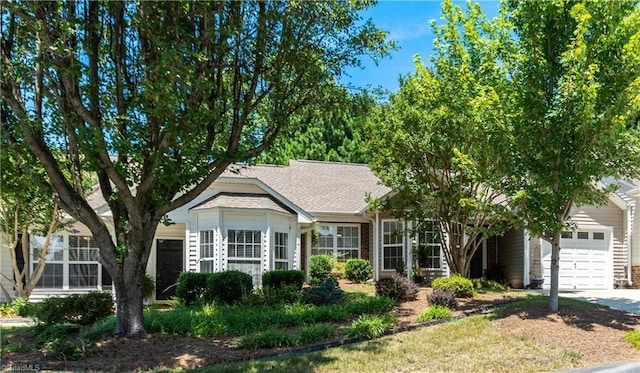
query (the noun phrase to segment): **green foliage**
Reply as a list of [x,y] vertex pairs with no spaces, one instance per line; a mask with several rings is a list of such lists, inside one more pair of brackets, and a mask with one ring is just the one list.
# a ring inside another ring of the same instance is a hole
[[443,277],[432,280],[432,287],[434,291],[438,289],[450,291],[454,293],[456,297],[463,298],[467,298],[475,296],[475,289],[474,285],[472,281],[458,274],[454,274],[449,277]]
[[110,316],[103,319],[99,320],[95,323],[82,331],[81,336],[82,340],[92,341],[96,341],[103,337],[113,335],[114,331],[116,327],[116,320],[115,316]]
[[325,254],[319,255],[312,255],[309,260],[309,272],[310,280],[312,284],[318,284],[322,282],[330,276],[335,260],[333,256]]
[[372,339],[378,337],[388,329],[395,325],[395,317],[390,315],[379,316],[375,315],[363,315],[353,321],[350,327],[346,330],[346,335],[353,338],[359,338]]
[[395,301],[391,298],[378,296],[374,297],[362,295],[358,296],[354,294],[347,294],[345,301],[345,306],[350,314],[360,315],[361,314],[380,314],[391,311],[395,305]]
[[399,302],[416,299],[418,288],[414,283],[405,277],[395,273],[389,277],[380,279],[376,284],[376,295],[378,296],[390,298],[397,302]]
[[12,341],[7,333],[3,332],[0,336],[0,353],[4,354],[9,353],[24,353],[30,351],[30,346],[25,343],[21,341]]
[[445,307],[449,309],[453,310],[457,308],[457,301],[456,297],[455,292],[451,290],[439,289],[434,289],[432,293],[427,296],[427,300],[429,305],[434,306],[438,306]]
[[417,315],[417,322],[424,322],[432,320],[440,319],[444,319],[452,317],[453,311],[445,306],[435,304],[437,305],[432,305],[428,307]]
[[274,145],[257,159],[257,163],[277,164],[286,165],[291,159],[298,159],[358,163],[367,163],[370,157],[366,150],[365,144],[369,136],[365,128],[366,121],[376,104],[376,100],[370,92],[352,93],[348,92],[344,87],[335,86],[326,88],[321,94],[323,99],[323,107],[311,106],[305,106],[298,114],[293,117],[294,124],[284,134],[275,141]]
[[154,278],[147,273],[145,272],[142,283],[143,293],[143,298],[146,299],[151,299],[155,294],[156,286]]
[[372,275],[373,269],[371,265],[368,260],[362,259],[347,259],[345,267],[345,278],[351,281],[356,283],[360,283],[366,281]]
[[307,288],[303,294],[303,300],[307,303],[318,305],[333,304],[339,303],[345,293],[339,286],[338,281],[334,278],[328,277],[318,286]]
[[479,279],[472,279],[475,289],[489,290],[496,291],[506,290],[507,286],[502,283],[498,282],[494,280],[489,280],[481,278]]
[[73,294],[66,297],[49,297],[44,300],[37,306],[36,313],[37,318],[42,322],[46,324],[69,323],[84,325],[88,325],[108,316],[113,315],[113,301],[112,294],[105,292],[92,291],[85,294]]
[[424,63],[418,55],[415,60],[415,72],[401,78],[399,90],[391,96],[389,102],[378,109],[369,122],[371,138],[367,148],[372,155],[370,166],[383,183],[394,190],[394,197],[373,201],[375,206],[395,216],[423,224],[432,224],[433,220],[451,239],[442,242],[443,255],[454,271],[467,274],[476,240],[484,237],[504,233],[513,217],[511,212],[502,201],[504,185],[510,176],[509,146],[511,141],[509,110],[512,89],[509,76],[501,59],[510,31],[500,20],[488,20],[478,4],[468,3],[465,10],[447,0],[442,5],[443,24],[433,22],[434,42],[434,54]]
[[640,350],[640,331],[638,330],[633,330],[628,332],[624,334],[624,339],[632,345],[634,349]]
[[67,322],[53,324],[36,326],[36,348],[43,348],[47,350],[47,355],[56,360],[68,361],[69,360],[78,360],[91,351],[87,351],[87,346],[79,336],[81,325]]
[[290,304],[302,301],[302,291],[297,285],[293,284],[294,285],[285,285],[281,288],[277,289],[263,286],[262,288],[255,289],[251,294],[247,295],[242,298],[242,303],[249,306],[258,305],[275,305],[281,303],[286,304]]
[[336,327],[329,324],[317,324],[300,328],[299,333],[293,333],[290,331],[279,329],[270,329],[260,333],[245,336],[240,339],[239,344],[239,348],[250,349],[273,348],[285,347],[309,344],[334,336],[336,333]]
[[16,315],[23,317],[30,317],[36,315],[37,306],[31,303],[29,303],[28,298],[20,297],[15,299],[11,302],[10,307]]
[[245,336],[240,339],[239,344],[239,348],[249,349],[272,348],[287,347],[297,345],[298,343],[296,336],[289,331],[278,329],[270,329],[258,334]]
[[303,271],[297,270],[277,270],[273,271],[269,271],[265,272],[262,276],[262,287],[269,287],[273,289],[281,289],[287,285],[291,285],[301,289],[304,283],[304,275]]
[[253,279],[251,275],[237,270],[229,270],[224,272],[212,273],[207,279],[207,292],[214,300],[230,304],[241,300],[243,296],[250,294],[253,288]]
[[[153,245],[148,240],[167,213],[195,199],[232,163],[252,160],[270,146],[280,133],[301,123],[294,117],[308,107],[323,108],[325,91],[333,88],[345,68],[361,65],[359,56],[383,57],[391,47],[386,34],[358,14],[372,4],[368,2],[205,2],[177,1],[153,3],[144,1],[117,3],[87,2],[53,2],[43,8],[37,3],[19,2],[3,9],[3,19],[15,26],[0,29],[3,40],[13,40],[3,51],[2,87],[15,87],[1,90],[2,112],[17,120],[4,124],[2,133],[37,156],[53,181],[52,188],[64,206],[76,206],[76,213],[103,245],[100,254],[114,279],[117,293],[131,295],[122,299],[118,316],[136,319],[118,324],[133,329],[120,331],[127,336],[141,336],[142,313],[136,310],[140,295],[124,285],[136,281]],[[92,223],[100,218],[85,196],[81,186],[86,173],[99,175],[100,191],[111,207],[114,216],[112,226]],[[128,270],[117,271],[117,264]]]
[[210,275],[209,273],[182,272],[178,278],[178,284],[175,291],[176,297],[180,299],[184,304],[185,306],[189,306],[200,300],[202,302],[211,298],[207,291],[207,280]]

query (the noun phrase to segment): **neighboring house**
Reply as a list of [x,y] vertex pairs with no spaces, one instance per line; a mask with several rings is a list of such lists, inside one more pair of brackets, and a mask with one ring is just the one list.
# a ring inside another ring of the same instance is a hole
[[[450,275],[437,238],[437,227],[433,225],[420,232],[412,232],[412,224],[377,211],[369,211],[368,199],[389,195],[392,191],[383,185],[366,165],[310,161],[291,161],[289,166],[235,166],[216,180],[210,188],[193,201],[169,214],[172,225],[158,227],[146,270],[157,282],[156,301],[172,297],[177,277],[181,271],[208,272],[238,269],[252,274],[255,285],[260,285],[262,272],[277,269],[299,269],[307,271],[309,256],[322,253],[336,255],[338,259],[363,258],[373,263],[375,279],[391,275],[402,267],[410,274],[414,262],[428,279]],[[560,288],[565,289],[611,289],[616,285],[640,285],[640,244],[640,238],[630,232],[640,232],[640,221],[633,221],[633,208],[640,192],[633,183],[622,182],[618,192],[612,195],[606,206],[574,208],[571,215],[577,229],[564,235],[561,255]],[[33,299],[94,289],[111,290],[111,280],[97,260],[99,251],[87,228],[76,223],[72,230],[60,232],[49,254],[47,266],[38,288],[32,294]],[[540,277],[548,285],[550,247],[539,239],[531,238],[524,230],[511,230],[503,236],[486,238],[472,260],[471,277],[480,277],[489,272],[504,270],[504,276],[513,287],[524,287]],[[97,190],[91,197],[91,204],[109,225],[111,213]],[[31,237],[31,259],[38,246],[38,237]],[[8,250],[2,250],[2,271],[7,267]],[[419,261],[416,254],[419,245],[424,250]]]

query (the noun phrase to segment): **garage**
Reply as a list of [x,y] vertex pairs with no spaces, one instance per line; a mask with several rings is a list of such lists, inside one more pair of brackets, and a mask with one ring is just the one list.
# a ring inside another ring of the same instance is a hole
[[[612,272],[610,261],[610,241],[611,231],[607,229],[597,230],[579,230],[568,232],[563,232],[561,242],[559,280],[559,290],[606,290],[612,287],[610,283]],[[550,279],[551,245],[545,240],[542,244],[542,259],[544,271],[544,286],[549,289]]]

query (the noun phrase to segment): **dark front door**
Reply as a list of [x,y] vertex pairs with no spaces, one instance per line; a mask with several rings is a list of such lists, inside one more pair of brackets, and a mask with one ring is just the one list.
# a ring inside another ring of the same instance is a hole
[[156,258],[156,300],[167,300],[175,295],[175,286],[179,275],[183,269],[183,240],[167,239],[156,239],[156,246],[157,253]]

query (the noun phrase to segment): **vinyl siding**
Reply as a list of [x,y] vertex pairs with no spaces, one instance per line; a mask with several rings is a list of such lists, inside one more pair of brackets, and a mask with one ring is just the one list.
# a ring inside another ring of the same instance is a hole
[[505,267],[505,278],[513,288],[519,288],[525,285],[524,282],[524,233],[522,229],[514,230],[513,229],[508,231],[505,235],[499,238],[498,245],[498,263]]
[[[11,255],[9,251],[9,236],[4,234],[0,234],[0,271],[9,277],[13,277],[13,269],[12,264]],[[2,277],[0,277],[0,283],[3,287],[9,294],[12,298],[15,294],[12,285],[6,280]],[[5,302],[9,300],[5,296],[3,292],[0,292],[0,301]]]

